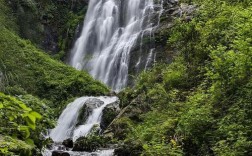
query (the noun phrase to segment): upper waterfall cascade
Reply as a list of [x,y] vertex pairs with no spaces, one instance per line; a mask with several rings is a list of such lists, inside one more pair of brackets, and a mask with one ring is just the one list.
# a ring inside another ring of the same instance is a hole
[[[152,32],[158,25],[160,16],[162,12],[162,0],[155,1],[153,0],[90,0],[81,35],[77,40],[71,52],[70,64],[77,69],[82,70],[86,70],[95,78],[105,83],[113,89],[113,90],[118,91],[124,88],[127,84],[128,79],[129,61],[132,49],[137,44],[142,45],[143,36],[153,36]],[[151,56],[145,60],[147,66],[150,62],[150,59],[154,60],[153,56],[153,50],[151,50]],[[140,57],[138,61],[144,61]]]

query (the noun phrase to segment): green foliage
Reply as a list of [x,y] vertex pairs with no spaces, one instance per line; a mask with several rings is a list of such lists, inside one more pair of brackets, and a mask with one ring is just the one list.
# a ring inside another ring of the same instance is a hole
[[31,156],[32,154],[31,152],[34,147],[34,146],[27,143],[23,141],[13,138],[9,136],[4,136],[0,135],[0,154],[3,155],[11,156],[14,155],[27,156]]
[[40,119],[43,117],[41,115],[25,105],[24,103],[16,99],[6,95],[2,93],[0,93],[0,104],[1,114],[0,114],[2,126],[1,131],[1,133],[5,133],[11,135],[20,135],[19,132],[23,135],[19,136],[23,138],[28,138],[30,135],[29,129],[35,130],[36,124],[36,120]]
[[[18,86],[22,88],[27,92],[52,101],[55,107],[59,103],[72,97],[87,95],[99,95],[104,94],[109,90],[99,82],[94,80],[91,76],[84,72],[77,71],[74,69],[54,60],[31,45],[31,43],[20,39],[14,34],[5,28],[0,31],[1,36],[0,37],[1,44],[3,48],[0,49],[0,55],[2,66],[0,66],[0,70],[6,75],[10,75],[5,86]],[[3,91],[8,91],[3,88]]]
[[31,131],[31,136],[30,136],[33,140],[33,141],[37,148],[41,149],[45,146],[47,141],[43,138],[41,137],[41,133],[42,133],[46,134],[48,129],[52,129],[55,126],[54,117],[55,110],[49,107],[48,105],[50,105],[50,101],[44,100],[39,99],[31,95],[27,95],[21,95],[17,97],[17,98],[35,111],[41,114],[43,114],[43,119],[38,121],[37,124],[35,131]]
[[[24,152],[24,156],[33,155],[39,155],[39,150],[48,143],[42,137],[41,133],[54,126],[54,120],[65,106],[70,99],[86,95],[101,95],[106,94],[109,90],[105,85],[95,80],[85,72],[75,70],[75,69],[53,59],[42,51],[34,46],[32,42],[20,38],[18,35],[18,31],[15,16],[4,0],[0,0],[0,85],[0,99],[0,121],[1,125],[0,130],[0,134],[4,136],[11,136],[12,138],[5,141],[1,144],[0,149],[2,152],[0,155],[4,152],[11,155],[16,154],[22,154],[23,146],[26,152],[27,147],[21,143],[32,144],[29,147],[28,153]],[[31,9],[30,12],[36,12],[38,3],[32,0],[23,0],[16,3],[12,1],[8,3]],[[36,15],[35,13],[31,18],[27,18],[26,22],[30,22]],[[45,1],[40,1],[41,5],[43,3],[49,4]],[[16,143],[18,145],[12,148],[12,146]],[[23,14],[16,14],[23,17]],[[24,27],[29,29],[25,24]],[[70,26],[74,27],[74,23]],[[73,13],[73,18],[76,18]],[[36,25],[36,20],[33,21]],[[43,119],[42,116],[39,114],[43,114]]]
[[12,0],[7,3],[12,9],[19,28],[19,32],[22,38],[29,39],[38,46],[46,50],[53,50],[53,53],[49,52],[52,54],[56,54],[54,57],[58,59],[66,60],[66,52],[71,48],[77,26],[82,23],[87,7],[87,2],[80,0],[65,1],[37,0]]
[[[15,137],[20,138],[27,141],[27,142],[31,142],[32,145],[33,143],[34,142],[29,140],[31,130],[35,130],[37,120],[39,120],[43,117],[41,115],[25,105],[24,103],[20,101],[15,98],[8,96],[2,93],[0,93],[0,120],[1,124],[0,133],[1,134],[9,135]],[[2,153],[4,152],[8,153],[10,147],[6,146],[1,146],[1,149]]]
[[[169,46],[180,52],[170,65],[165,64],[157,65],[152,69],[143,73],[138,77],[136,86],[132,89],[128,89],[123,93],[121,93],[123,105],[127,111],[122,116],[122,118],[129,116],[132,111],[139,109],[139,105],[144,104],[148,109],[139,112],[140,119],[128,118],[127,123],[134,123],[127,127],[128,131],[121,131],[120,136],[125,136],[118,139],[131,146],[129,142],[137,140],[143,148],[142,155],[221,155],[225,156],[230,155],[252,155],[251,125],[252,119],[251,109],[252,105],[251,97],[252,69],[252,35],[251,31],[252,27],[252,6],[250,1],[232,1],[228,0],[218,1],[205,0],[197,1],[183,1],[197,4],[199,8],[192,21],[188,22],[178,19],[174,27],[169,31],[169,37],[168,42]],[[138,105],[131,104],[138,98]]]

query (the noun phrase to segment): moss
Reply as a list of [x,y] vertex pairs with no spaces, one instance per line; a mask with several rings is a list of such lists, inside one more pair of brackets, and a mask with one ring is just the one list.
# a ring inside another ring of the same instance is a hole
[[[36,148],[40,149],[47,144],[40,136],[41,132],[43,132],[54,125],[53,119],[57,117],[60,111],[65,107],[69,100],[72,100],[73,98],[87,95],[102,95],[106,94],[110,91],[105,85],[100,82],[95,80],[85,72],[79,71],[52,58],[41,50],[37,48],[29,41],[20,38],[16,30],[15,18],[13,17],[11,12],[4,0],[0,0],[0,74],[0,87],[1,85],[0,91],[10,95],[15,95],[10,99],[15,99],[12,103],[5,100],[3,106],[7,103],[12,110],[15,104],[21,104],[21,106],[29,106],[28,111],[35,110],[30,113],[37,116],[35,117],[40,117],[35,111],[43,115],[42,120],[36,122],[37,129],[35,129],[34,116],[28,116],[32,118],[27,120],[25,115],[20,117],[22,109],[18,108],[12,111],[0,110],[0,116],[5,116],[1,121],[5,119],[1,127],[1,134],[6,135],[12,135],[28,142],[33,142]],[[13,115],[18,124],[5,124],[10,120],[14,121]],[[27,121],[29,126],[14,127],[9,130],[10,126],[14,126],[25,125]],[[2,108],[3,97],[7,96],[1,93],[0,102]],[[9,140],[11,145],[17,139]],[[26,140],[30,136],[31,140]],[[30,111],[25,113],[29,115]],[[30,153],[23,155],[31,155]],[[39,153],[32,153],[36,155]],[[23,141],[16,143],[19,144]],[[2,131],[3,128],[6,131]],[[23,147],[27,147],[24,144]],[[31,125],[31,120],[33,121]]]
[[116,109],[105,107],[103,111],[101,122],[101,129],[104,130],[109,126],[109,125],[115,118],[118,114],[119,112],[116,111]]
[[76,125],[78,126],[84,124],[87,120],[90,113],[89,111],[90,111],[86,105],[85,105],[80,109],[78,115],[79,113]]
[[132,124],[132,122],[129,118],[125,117],[121,117],[121,118],[116,119],[115,123],[114,121],[113,124],[111,126],[112,132],[113,130],[114,137],[120,140],[124,140],[129,132],[130,132]]
[[74,144],[73,151],[87,151],[91,152],[95,151],[99,148],[103,148],[107,145],[105,144],[109,141],[107,139],[97,135],[89,135],[85,137],[82,137],[78,138]]
[[30,42],[22,40],[16,35],[6,28],[2,28],[0,32],[0,39],[1,47],[0,52],[1,64],[0,69],[8,78],[6,86],[19,86],[27,92],[40,97],[48,99],[52,101],[56,104],[65,100],[72,97],[88,95],[101,95],[107,93],[108,89],[104,85],[97,81],[93,80],[94,79],[85,72],[77,71],[71,67],[69,67],[60,62],[55,61],[41,51],[35,48]]
[[142,151],[143,151],[143,147],[141,146],[143,146],[139,140],[132,140],[128,141],[121,145],[118,145],[120,146],[116,149],[115,150],[114,154],[116,155],[123,156],[137,156],[141,155]]
[[[230,0],[218,1],[205,0],[199,1],[193,0],[191,1],[201,5],[196,14],[195,18],[189,21],[178,20],[172,29],[170,29],[168,36],[168,45],[179,52],[171,64],[156,64],[154,68],[144,72],[138,77],[136,86],[119,94],[122,98],[122,105],[129,107],[131,111],[125,111],[118,120],[111,125],[115,131],[116,136],[125,146],[123,149],[130,147],[126,152],[134,150],[134,146],[131,147],[133,141],[137,140],[142,148],[141,155],[251,155],[251,125],[252,121],[251,114],[252,106],[251,98],[252,94],[251,89],[251,68],[252,64],[251,47],[251,40],[252,36],[251,31],[252,26],[251,13],[251,1],[234,1]],[[141,120],[137,121],[129,115],[140,108],[140,105],[146,105],[149,109],[136,113]],[[132,104],[138,97],[142,97],[136,105]]]

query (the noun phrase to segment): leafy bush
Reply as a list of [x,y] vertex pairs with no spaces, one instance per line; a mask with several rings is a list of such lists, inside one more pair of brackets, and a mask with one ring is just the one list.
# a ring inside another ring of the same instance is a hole
[[[30,134],[30,130],[35,130],[36,126],[36,121],[41,119],[42,117],[41,115],[25,105],[24,103],[20,101],[15,98],[8,96],[2,93],[0,93],[0,119],[1,125],[0,130],[0,134],[3,134],[12,136],[26,140],[29,142],[33,140],[29,140]],[[9,147],[7,145],[3,147],[1,145],[1,152],[8,152]]]
[[165,64],[157,65],[152,69],[141,74],[137,80],[137,85],[132,89],[127,89],[125,93],[121,93],[123,101],[123,106],[130,105],[122,116],[122,119],[129,114],[130,110],[138,109],[140,107],[130,103],[141,96],[139,104],[144,104],[148,107],[147,111],[141,111],[139,115],[141,120],[135,122],[131,118],[127,123],[134,122],[127,131],[122,131],[124,138],[118,138],[126,144],[129,140],[138,140],[141,144],[143,148],[142,155],[252,155],[251,146],[251,124],[252,120],[251,111],[252,103],[251,98],[252,94],[251,90],[252,70],[252,35],[251,31],[252,27],[252,9],[250,1],[232,1],[228,0],[220,1],[203,0],[199,1],[188,1],[186,0],[182,2],[194,3],[198,5],[199,9],[192,21],[188,22],[178,19],[175,25],[169,32],[169,39],[167,44],[174,49],[179,51],[179,54],[170,65]]

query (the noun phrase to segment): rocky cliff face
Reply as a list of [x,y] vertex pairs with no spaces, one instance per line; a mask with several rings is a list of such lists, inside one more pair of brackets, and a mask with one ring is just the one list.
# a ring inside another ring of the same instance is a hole
[[52,1],[42,0],[6,0],[11,7],[16,18],[17,23],[19,27],[18,32],[22,38],[28,39],[35,43],[40,48],[46,51],[51,54],[58,54],[58,58],[63,60],[65,56],[67,51],[71,48],[72,43],[74,39],[76,27],[82,22],[85,15],[87,4],[88,6],[88,0],[56,0]]
[[[180,4],[178,0],[163,0],[163,9],[159,24],[157,28],[153,30],[152,36],[147,35],[143,36],[142,43],[135,47],[132,52],[130,57],[129,78],[129,84],[131,87],[134,83],[134,77],[142,71],[152,67],[157,62],[171,63],[173,58],[176,53],[176,49],[174,49],[167,44],[170,31],[174,24],[176,19],[180,18],[182,20],[189,21],[192,19],[194,11],[198,8],[194,5],[191,5],[183,3]],[[139,58],[143,59],[148,61],[139,62]],[[155,20],[157,19],[152,19]]]

